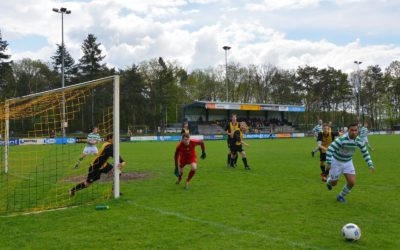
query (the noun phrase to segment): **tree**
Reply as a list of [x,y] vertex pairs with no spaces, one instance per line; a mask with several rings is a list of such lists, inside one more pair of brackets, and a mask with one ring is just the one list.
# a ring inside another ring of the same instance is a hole
[[[217,72],[213,68],[202,70],[195,70],[190,74],[188,78],[185,86],[187,89],[185,92],[189,98],[188,97],[187,101],[188,102],[195,100],[214,101],[220,100],[220,98],[225,97],[225,88],[222,87],[221,81],[218,80]],[[222,84],[223,82],[225,86],[225,82],[223,79]]]
[[12,62],[6,61],[11,58],[11,55],[6,54],[7,47],[8,45],[7,41],[3,40],[2,37],[1,30],[0,33],[0,99],[3,99],[9,97],[12,89],[15,84],[15,80],[13,74],[11,64],[12,66]]
[[392,127],[398,123],[400,123],[400,61],[393,61],[386,69],[386,71],[384,79],[386,88],[385,93],[386,93],[385,97],[386,111],[387,118],[391,127]]
[[371,128],[378,128],[379,124],[379,118],[381,113],[382,107],[382,103],[385,87],[383,79],[383,73],[379,65],[369,66],[364,73],[362,85],[361,96],[361,106],[363,111],[362,114],[362,121],[366,120],[365,115],[368,115],[371,121]]
[[[96,42],[97,38],[92,34],[88,34],[81,47],[83,55],[79,60],[77,76],[74,80],[74,82],[84,82],[115,74],[115,69],[108,69],[105,64],[101,63],[105,56],[102,56],[102,52],[100,48],[101,43]],[[92,91],[91,95],[92,95],[91,101],[87,101],[82,107],[82,127],[90,128],[96,125],[98,120],[102,118],[102,110],[106,107],[110,106],[112,99],[108,98],[110,93],[112,93],[112,88],[111,84],[106,86],[102,86]],[[94,109],[95,104],[96,102],[96,109]]]
[[298,82],[296,81],[296,77],[294,72],[288,71],[289,70],[276,69],[275,74],[273,74],[270,84],[271,91],[271,95],[272,103],[278,104],[282,104],[301,105],[301,92],[297,91],[302,87],[298,86]]
[[101,61],[106,57],[101,55],[102,52],[100,48],[101,43],[96,43],[97,38],[93,34],[89,34],[82,44],[81,48],[83,52],[83,56],[79,60],[79,67],[78,65],[79,72],[78,72],[82,79],[87,80],[92,79],[98,77],[106,68],[105,64],[101,64]]
[[[13,70],[15,77],[15,83],[10,90],[9,98],[15,97],[19,97],[48,90],[52,89],[55,87],[53,84],[57,78],[57,75],[54,71],[50,70],[49,66],[39,60],[32,60],[28,58],[17,61],[12,64]],[[21,120],[21,124],[20,122],[14,123],[14,132],[20,132],[30,130],[32,130],[35,123],[35,119],[33,116],[32,119],[27,119]]]
[[250,68],[250,72],[253,72],[252,76],[254,88],[253,86],[253,93],[255,97],[255,102],[260,103],[265,103],[272,102],[271,92],[272,92],[271,86],[271,82],[275,74],[277,69],[274,66],[270,65],[261,65],[263,66],[258,66],[253,69]]
[[301,87],[300,90],[303,97],[303,103],[305,106],[305,120],[306,124],[310,124],[312,116],[317,110],[319,117],[320,115],[320,98],[318,94],[318,84],[320,80],[317,67],[304,66],[306,67],[299,67],[297,71],[297,75],[296,80]]
[[334,91],[332,94],[332,100],[334,107],[333,106],[334,115],[338,114],[338,118],[334,117],[333,121],[337,124],[342,124],[340,125],[345,126],[354,120],[347,113],[348,110],[351,109],[352,102],[352,87],[348,79],[348,75],[344,73],[339,70],[335,70],[333,75],[335,80],[335,86]]
[[49,90],[59,87],[61,87],[60,84],[54,85],[57,75],[54,71],[51,71],[48,65],[39,60],[32,60],[27,58],[18,61],[13,64],[13,71],[15,76],[16,84],[13,90],[12,97],[17,97]]
[[121,78],[121,95],[120,97],[121,107],[124,107],[124,112],[121,112],[121,124],[120,124],[122,128],[127,128],[131,125],[140,125],[149,124],[148,115],[149,117],[149,108],[147,104],[149,98],[145,84],[145,83],[137,65],[133,65],[127,69],[120,72]]
[[5,63],[5,60],[7,60],[12,56],[5,54],[5,52],[7,49],[8,44],[7,41],[3,40],[1,30],[0,31],[0,62],[1,64]]
[[61,74],[62,60],[62,50],[64,50],[64,71],[65,80],[66,84],[71,82],[73,77],[76,76],[77,70],[74,59],[72,58],[70,54],[64,46],[64,49],[63,49],[61,45],[57,44],[57,50],[54,56],[51,57],[52,61],[53,69],[56,71]]

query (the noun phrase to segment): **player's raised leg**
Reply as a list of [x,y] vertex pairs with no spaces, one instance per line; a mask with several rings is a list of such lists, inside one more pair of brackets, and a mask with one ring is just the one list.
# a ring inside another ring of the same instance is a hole
[[341,169],[335,164],[331,166],[330,167],[329,174],[326,183],[326,187],[327,185],[328,190],[332,190],[334,186],[336,186],[340,175],[341,173]]
[[342,190],[337,197],[337,200],[340,202],[346,202],[344,197],[351,192],[352,189],[355,183],[355,175],[353,174],[344,174],[345,177],[347,182],[344,186]]

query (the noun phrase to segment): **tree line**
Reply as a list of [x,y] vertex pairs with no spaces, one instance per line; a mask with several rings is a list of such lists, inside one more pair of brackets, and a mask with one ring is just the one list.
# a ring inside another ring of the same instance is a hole
[[[81,46],[83,54],[76,63],[65,46],[57,45],[57,49],[48,62],[26,58],[14,62],[7,52],[8,43],[3,38],[0,31],[0,101],[61,87],[61,67],[62,49],[64,53],[65,86],[112,75],[119,73],[121,80],[121,128],[124,130],[133,125],[147,126],[154,131],[159,125],[163,127],[170,123],[180,122],[182,118],[181,109],[183,105],[196,100],[211,101],[254,103],[267,103],[305,106],[305,112],[299,116],[298,123],[305,124],[304,129],[310,129],[316,122],[318,118],[342,126],[358,119],[369,122],[370,129],[390,129],[400,122],[400,61],[394,61],[384,70],[378,65],[371,65],[363,69],[348,74],[332,67],[320,69],[312,66],[302,66],[294,70],[283,69],[272,65],[242,65],[238,63],[229,63],[226,70],[224,65],[194,70],[189,72],[177,62],[167,61],[160,57],[129,66],[123,69],[110,68],[105,64],[99,42],[94,34],[89,34]],[[81,119],[70,125],[71,130],[87,130],[94,125],[95,121],[101,114],[87,102]],[[97,101],[106,96],[107,90],[95,92],[96,105],[105,106],[107,102]]]

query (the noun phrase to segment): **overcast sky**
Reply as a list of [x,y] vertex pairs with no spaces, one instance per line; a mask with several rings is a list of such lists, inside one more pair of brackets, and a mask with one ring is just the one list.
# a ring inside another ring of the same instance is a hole
[[73,13],[64,17],[64,39],[66,47],[76,61],[82,56],[81,45],[89,33],[95,34],[102,46],[106,64],[123,69],[131,65],[161,56],[168,61],[176,61],[189,70],[225,65],[225,53],[222,47],[227,44],[232,47],[228,54],[228,61],[243,64],[270,64],[287,69],[295,69],[300,66],[309,65],[323,68],[330,66],[350,72],[356,69],[354,60],[363,61],[361,68],[378,64],[384,69],[394,60],[400,60],[400,0],[220,0],[84,0],[66,1],[44,0],[0,0],[0,28],[3,37],[9,44],[9,51],[14,61],[26,57],[48,61],[56,50],[56,44],[61,44],[61,14],[53,12],[52,8],[66,7]]

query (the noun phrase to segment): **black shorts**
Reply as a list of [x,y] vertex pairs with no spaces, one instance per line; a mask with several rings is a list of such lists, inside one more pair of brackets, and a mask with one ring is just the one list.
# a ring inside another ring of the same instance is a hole
[[102,168],[95,166],[90,166],[89,169],[86,182],[91,183],[99,179],[100,179],[101,174],[104,173],[106,174],[107,173],[113,169],[113,165],[108,163],[107,164],[104,168]]
[[324,153],[320,152],[320,160],[321,162],[325,162],[326,160],[326,153]]
[[243,150],[242,145],[240,145],[232,144],[230,148],[231,152],[233,153],[242,152]]
[[229,136],[228,135],[227,144],[227,145],[230,150],[231,146],[231,140]]

